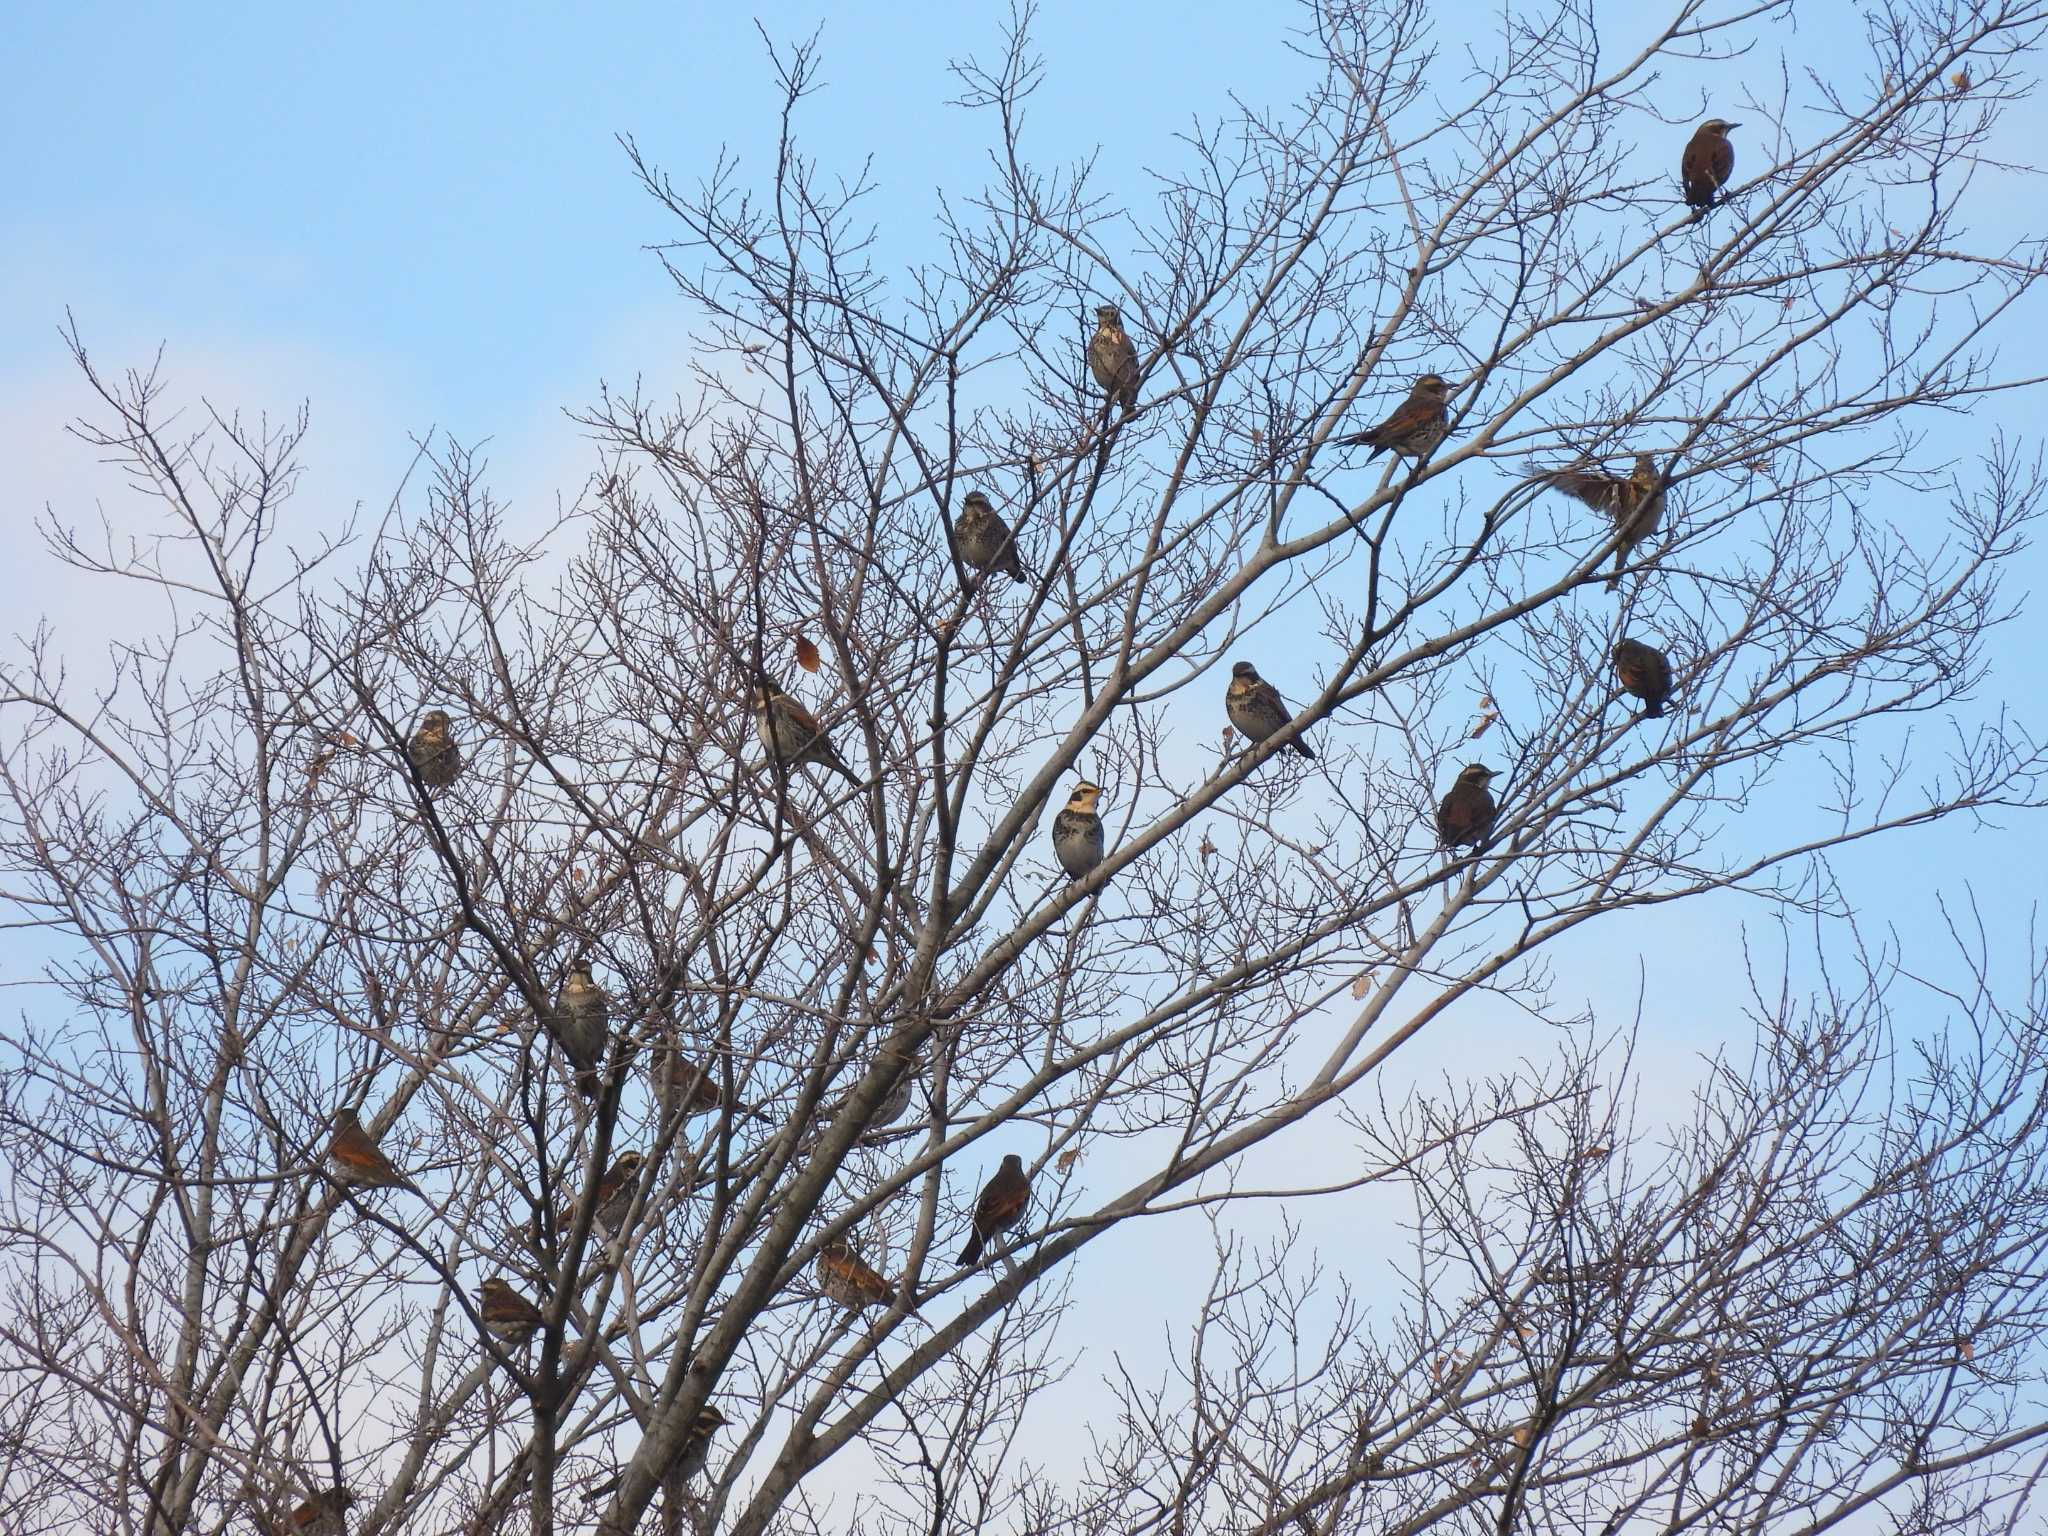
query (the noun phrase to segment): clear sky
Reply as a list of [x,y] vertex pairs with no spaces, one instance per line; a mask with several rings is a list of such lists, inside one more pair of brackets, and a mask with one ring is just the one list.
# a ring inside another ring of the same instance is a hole
[[[123,490],[62,427],[85,403],[56,335],[68,305],[96,354],[111,365],[145,364],[160,341],[180,397],[279,415],[311,402],[307,508],[325,513],[390,497],[415,435],[436,427],[469,442],[490,438],[495,488],[519,513],[575,491],[592,459],[561,412],[590,400],[598,382],[644,374],[657,391],[685,383],[686,319],[647,247],[674,232],[632,181],[614,135],[627,133],[679,180],[693,180],[727,143],[764,179],[776,105],[761,40],[744,8],[664,5],[111,6],[83,3],[0,7],[0,132],[9,182],[0,264],[0,444],[8,470],[0,538],[0,600],[16,633],[47,611],[81,645],[105,632],[103,613],[67,610],[78,584],[50,576],[28,524],[47,502],[68,517],[123,513]],[[1036,31],[1049,74],[1032,110],[1035,140],[1049,160],[1099,153],[1102,183],[1137,200],[1191,114],[1286,102],[1306,67],[1242,5],[1138,0],[1124,6],[1049,6]],[[947,60],[996,50],[998,12],[954,5],[865,4],[836,8],[824,31],[825,88],[803,119],[808,145],[851,173],[873,156],[874,218],[906,254],[933,221],[936,194],[979,184],[982,136],[961,132]],[[1642,917],[1564,953],[1585,969],[1558,979],[1561,999],[1589,998],[1618,1023],[1642,1003],[1660,1052],[1677,1061],[1741,1032],[1725,986],[1740,958],[1740,923],[1769,917],[1734,900]],[[1947,958],[1930,936],[1931,890],[1973,888],[2005,937],[2020,938],[2048,856],[2041,822],[2008,817],[1996,828],[1948,827],[1850,851],[1836,861],[1873,927],[1899,923],[1929,970]],[[1542,1048],[1475,1009],[1425,1037],[1407,1067],[1419,1075]],[[2038,720],[2043,623],[2031,615],[2001,639],[1990,699]],[[2029,432],[2039,399],[2013,395],[1966,416],[1927,421],[1930,453],[1972,457],[1998,427]],[[1068,1341],[1139,1339],[1119,1313],[1135,1292],[1170,1290],[1174,1279],[1154,1264],[1130,1285],[1099,1283]],[[778,41],[809,34],[815,9],[768,6],[763,23]],[[1859,22],[1845,4],[1803,21],[1802,51]],[[2035,550],[2015,566],[2012,595],[2048,586],[2048,562]],[[2016,182],[2011,217],[2038,206],[2038,184]],[[1331,1231],[1344,1257],[1365,1263],[1373,1245]],[[2038,146],[2039,109],[2029,108],[2020,142]],[[1108,1362],[1092,1360],[1075,1377],[1084,1388]]]

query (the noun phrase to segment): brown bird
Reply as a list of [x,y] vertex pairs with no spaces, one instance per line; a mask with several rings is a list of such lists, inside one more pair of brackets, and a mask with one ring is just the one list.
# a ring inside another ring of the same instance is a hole
[[1668,657],[1661,651],[1635,639],[1624,637],[1616,641],[1612,651],[1612,660],[1622,685],[1627,692],[1644,701],[1646,718],[1662,718],[1665,712],[1663,707],[1672,690],[1672,672]]
[[595,1099],[601,1086],[598,1074],[608,1043],[608,994],[594,982],[588,965],[571,966],[558,992],[554,1006],[543,1013],[541,1022],[576,1070],[576,1084],[585,1095]]
[[1074,787],[1064,808],[1055,817],[1051,831],[1051,837],[1056,858],[1070,879],[1080,879],[1092,871],[1104,859],[1106,830],[1096,808],[1101,792],[1094,784],[1084,781]]
[[1486,786],[1498,775],[1496,771],[1475,763],[1465,767],[1439,805],[1436,821],[1440,845],[1446,848],[1481,845],[1491,831],[1497,812],[1497,804]]
[[[645,1161],[640,1152],[629,1150],[619,1154],[599,1182],[593,1198],[595,1202],[594,1223],[615,1236],[622,1227],[631,1206],[640,1173]],[[569,1225],[570,1217],[565,1213],[562,1224],[565,1229]]]
[[330,1116],[335,1131],[327,1148],[326,1157],[338,1181],[344,1184],[373,1188],[380,1187],[399,1188],[417,1195],[421,1193],[416,1185],[398,1170],[359,1121],[356,1109],[344,1107],[336,1109]]
[[479,1314],[485,1327],[493,1334],[514,1342],[524,1342],[542,1326],[544,1319],[539,1308],[502,1278],[494,1276],[484,1280],[478,1299]]
[[1432,373],[1416,379],[1407,398],[1379,425],[1339,440],[1340,446],[1372,446],[1368,461],[1384,450],[1419,461],[1441,444],[1448,432],[1447,384],[1443,378]]
[[814,763],[831,768],[857,787],[862,783],[836,752],[814,716],[764,674],[753,690],[753,704],[758,734],[779,768],[800,763]]
[[1614,522],[1618,540],[1615,572],[1607,581],[1608,590],[1616,589],[1629,556],[1636,546],[1659,528],[1666,507],[1663,479],[1651,454],[1637,454],[1632,473],[1624,479],[1584,465],[1540,473],[1537,479],[1605,514]]
[[701,1473],[706,1465],[711,1437],[729,1422],[717,1409],[707,1405],[698,1411],[667,1476],[681,1482],[687,1482]]
[[1702,123],[1688,142],[1682,154],[1680,171],[1684,197],[1688,205],[1702,213],[1713,206],[1732,173],[1735,152],[1726,135],[1741,124],[1714,118]]
[[346,1487],[338,1487],[317,1493],[296,1507],[284,1528],[294,1536],[346,1536],[345,1512],[356,1503],[355,1495]]
[[[718,1075],[707,1066],[698,1064],[682,1054],[671,1039],[656,1056],[651,1071],[654,1088],[665,1115],[686,1120],[723,1109],[727,1102]],[[735,1113],[769,1123],[772,1118],[760,1110],[735,1103]]]
[[972,1218],[972,1234],[958,1261],[963,1266],[973,1265],[979,1258],[986,1242],[1017,1224],[1022,1218],[1029,1202],[1030,1181],[1017,1154],[1006,1155],[998,1170],[980,1192]]
[[[883,1056],[904,1061],[904,1069],[864,1121],[870,1131],[882,1131],[895,1124],[909,1107],[914,1086],[924,1069],[922,1051],[907,1055],[888,1051],[886,1046],[877,1052],[878,1059]],[[849,1089],[838,1101],[820,1112],[821,1122],[830,1124],[846,1113],[853,1090]]]
[[1018,582],[1028,581],[1013,532],[983,492],[976,490],[967,493],[954,527],[955,545],[963,562],[979,571],[995,570]]
[[847,1241],[840,1240],[823,1245],[819,1252],[815,1273],[820,1290],[828,1299],[854,1312],[889,1303],[897,1296],[897,1287],[865,1262]]
[[1096,308],[1098,328],[1088,344],[1087,355],[1091,371],[1096,381],[1107,393],[1111,401],[1128,413],[1136,408],[1140,376],[1135,347],[1121,325],[1120,313],[1116,305],[1104,304]]
[[[1225,699],[1227,716],[1231,724],[1255,745],[1290,723],[1292,713],[1273,686],[1262,679],[1252,662],[1241,661],[1234,664]],[[1304,758],[1314,759],[1314,753],[1298,736],[1287,745]]]
[[453,783],[462,768],[462,754],[452,736],[450,717],[445,711],[436,709],[425,712],[407,746],[408,758],[422,782],[431,789],[443,789]]

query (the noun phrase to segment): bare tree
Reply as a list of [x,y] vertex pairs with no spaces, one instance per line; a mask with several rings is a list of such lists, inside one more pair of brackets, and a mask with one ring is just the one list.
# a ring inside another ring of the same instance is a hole
[[[47,632],[0,679],[8,907],[44,978],[6,1038],[4,1504],[10,1530],[1243,1530],[1821,1530],[1880,1508],[1904,1531],[2014,1528],[2043,1455],[2044,974],[2016,1007],[1989,984],[1901,1015],[1892,959],[1809,1007],[1761,988],[1754,1060],[1718,1063],[1675,1133],[1632,1116],[1625,1044],[1555,1001],[1553,945],[1584,924],[1731,890],[1823,927],[1854,913],[1824,856],[1861,838],[2042,801],[2043,753],[2001,716],[1935,746],[1911,726],[1973,696],[2003,616],[2000,575],[2040,508],[2039,466],[2001,442],[1970,467],[1925,460],[1914,422],[2021,382],[1992,353],[2044,271],[2037,248],[1976,249],[1966,219],[2048,24],[2048,5],[1890,0],[1868,14],[1871,53],[1748,95],[1718,204],[1688,205],[1677,160],[1699,116],[1667,69],[1735,60],[1790,8],[1684,5],[1623,57],[1574,4],[1515,12],[1441,50],[1422,5],[1394,0],[1302,12],[1320,80],[1292,112],[1197,125],[1145,211],[1030,159],[1023,111],[1041,71],[1020,15],[993,66],[962,66],[960,96],[997,148],[991,185],[945,204],[935,255],[892,278],[852,183],[798,148],[815,49],[781,50],[782,153],[761,186],[727,162],[685,187],[629,142],[633,170],[677,224],[665,267],[701,324],[687,391],[607,390],[582,415],[601,467],[546,529],[509,528],[473,452],[430,443],[416,492],[316,547],[286,531],[304,422],[173,424],[156,374],[107,375],[71,336],[104,413],[79,427],[161,518],[145,540],[46,523],[61,559],[169,597],[175,620],[82,697]],[[1216,1281],[1168,1381],[1111,1380],[1086,1466],[1037,1468],[1018,1452],[1027,1411],[1058,1372],[1058,1326],[1099,1237],[1192,1206],[1216,1222]],[[1412,1194],[1406,1296],[1384,1304],[1232,1226],[1244,1201],[1293,1209],[1373,1184]],[[1557,1056],[1383,1104],[1379,1072],[1420,1030],[1484,996],[1556,1025]],[[1047,835],[1077,776],[1103,789],[1105,857],[1069,879]],[[1284,1188],[1246,1171],[1276,1133],[1314,1119],[1337,1152]],[[1671,703],[1650,717],[1608,660],[1624,635],[1669,659]],[[1278,691],[1226,715],[1225,686],[1245,659]],[[338,1109],[362,1116],[353,1183],[330,1146]]]

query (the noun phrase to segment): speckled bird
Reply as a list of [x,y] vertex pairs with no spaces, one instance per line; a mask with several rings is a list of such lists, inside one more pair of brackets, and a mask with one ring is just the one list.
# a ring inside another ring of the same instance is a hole
[[576,1084],[588,1097],[596,1098],[600,1088],[599,1072],[608,1044],[609,995],[594,982],[588,965],[571,966],[559,990],[554,1006],[543,1014],[542,1023],[576,1070]]
[[1084,781],[1074,786],[1064,807],[1053,819],[1051,838],[1056,858],[1070,879],[1081,879],[1100,864],[1105,853],[1105,829],[1097,808],[1101,792],[1098,786]]
[[1497,771],[1479,764],[1471,764],[1462,769],[1452,787],[1439,804],[1436,823],[1440,846],[1450,848],[1481,845],[1490,833],[1497,815],[1497,804],[1488,789],[1489,782],[1498,775]]
[[1625,637],[1617,640],[1612,650],[1612,660],[1622,686],[1630,694],[1643,701],[1645,718],[1661,718],[1665,714],[1664,705],[1673,690],[1672,669],[1668,658],[1662,651],[1632,638]]
[[1702,123],[1688,142],[1681,156],[1681,179],[1684,197],[1688,205],[1702,213],[1713,207],[1733,172],[1734,150],[1727,133],[1741,124],[1713,118]]
[[753,689],[753,707],[758,733],[772,760],[780,766],[811,763],[828,767],[858,787],[862,782],[836,751],[813,715],[772,680],[763,676]]
[[1441,444],[1448,432],[1447,382],[1433,373],[1418,377],[1405,400],[1386,419],[1374,427],[1339,440],[1340,446],[1371,446],[1370,460],[1385,451],[1420,461]]
[[[1229,723],[1256,745],[1287,725],[1292,720],[1292,712],[1271,684],[1262,679],[1252,662],[1240,661],[1234,664],[1225,699]],[[1304,758],[1313,759],[1316,754],[1297,736],[1286,745]]]
[[892,1302],[897,1297],[897,1287],[863,1260],[849,1242],[840,1239],[820,1247],[815,1269],[819,1290],[830,1300],[842,1307],[856,1311]]
[[407,745],[408,760],[423,783],[430,789],[444,789],[455,781],[463,764],[462,754],[452,735],[450,716],[445,711],[436,709],[425,712]]
[[417,1195],[421,1193],[416,1185],[399,1171],[360,1122],[355,1108],[342,1107],[335,1110],[330,1117],[334,1130],[326,1152],[327,1161],[337,1179],[345,1184],[368,1188],[388,1187],[402,1189]]
[[494,1276],[484,1280],[478,1298],[478,1310],[483,1324],[492,1334],[513,1342],[522,1342],[528,1339],[542,1326],[544,1319],[539,1308],[502,1278]]
[[1021,561],[1016,540],[1012,531],[985,493],[975,490],[967,493],[954,529],[956,547],[963,562],[978,571],[995,570],[1018,582],[1029,580]]
[[1096,308],[1097,329],[1088,346],[1088,360],[1093,376],[1112,401],[1128,412],[1136,408],[1140,376],[1135,347],[1122,326],[1119,309],[1114,305],[1104,304]]
[[1613,521],[1618,539],[1615,570],[1606,583],[1609,591],[1617,588],[1628,559],[1636,546],[1660,527],[1665,509],[1664,482],[1652,455],[1637,454],[1632,474],[1622,478],[1583,464],[1559,470],[1540,472],[1537,479],[1605,514]]

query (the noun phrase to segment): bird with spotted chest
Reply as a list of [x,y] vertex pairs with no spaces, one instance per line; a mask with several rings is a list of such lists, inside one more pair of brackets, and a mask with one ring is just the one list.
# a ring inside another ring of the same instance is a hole
[[1134,345],[1122,326],[1118,306],[1105,304],[1096,308],[1098,326],[1087,348],[1089,366],[1098,385],[1104,389],[1112,403],[1120,405],[1127,414],[1136,408],[1140,378],[1139,366]]
[[1051,838],[1056,858],[1069,879],[1076,880],[1084,877],[1102,862],[1105,850],[1105,831],[1097,806],[1102,791],[1095,784],[1084,781],[1075,785],[1064,808],[1055,816],[1051,831]]
[[983,491],[974,490],[967,493],[954,527],[954,542],[963,563],[979,572],[996,571],[1021,584],[1029,579],[1022,563],[1014,533]]
[[[1231,725],[1255,745],[1285,727],[1292,720],[1292,713],[1273,686],[1262,678],[1253,664],[1247,661],[1234,663],[1225,698],[1226,712]],[[1314,752],[1298,735],[1287,743],[1287,747],[1306,759],[1314,760]]]
[[434,709],[425,712],[407,745],[408,760],[422,782],[431,790],[445,789],[454,782],[461,770],[463,759],[461,751],[453,737],[450,717],[445,711]]
[[1374,427],[1338,440],[1340,446],[1371,446],[1369,461],[1385,451],[1420,461],[1441,444],[1448,433],[1448,386],[1443,377],[1430,373],[1416,379],[1407,398],[1384,420]]

